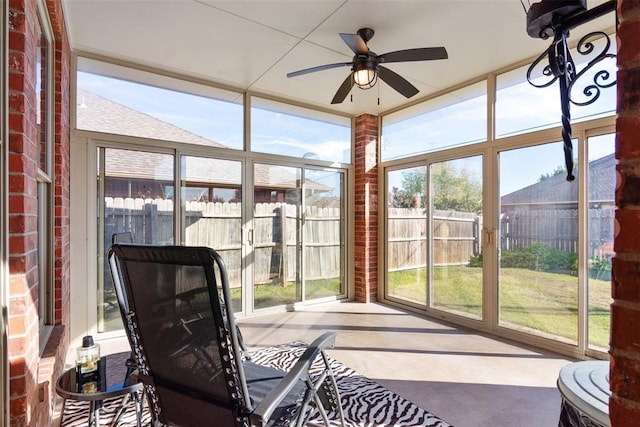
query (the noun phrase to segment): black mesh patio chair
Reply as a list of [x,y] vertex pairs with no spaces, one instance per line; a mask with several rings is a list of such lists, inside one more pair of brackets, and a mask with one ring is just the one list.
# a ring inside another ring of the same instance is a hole
[[[329,425],[328,411],[334,411],[340,424],[345,425],[336,382],[324,351],[334,345],[336,333],[325,333],[313,341],[288,373],[254,363],[242,349],[232,309],[231,296],[225,264],[217,252],[207,247],[159,246],[113,244],[109,252],[109,262],[127,335],[136,359],[139,380],[143,382],[155,424],[177,426],[266,426],[303,425],[313,410],[317,410],[325,425]],[[323,368],[321,373],[310,374],[309,369],[316,358]]]

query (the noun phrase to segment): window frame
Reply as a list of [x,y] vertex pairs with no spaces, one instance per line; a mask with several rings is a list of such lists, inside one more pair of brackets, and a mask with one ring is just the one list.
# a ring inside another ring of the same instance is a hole
[[37,177],[36,175],[37,187],[38,270],[38,294],[39,300],[38,311],[40,338],[40,354],[43,351],[54,325],[53,258],[53,186],[54,182],[53,171],[54,124],[55,117],[54,110],[54,86],[55,82],[53,30],[51,24],[45,2],[41,0],[38,3],[38,25],[40,29],[39,38],[47,45],[38,47],[46,54],[41,59],[41,66],[36,70],[44,75],[45,81],[40,83],[41,93],[38,92],[40,113],[44,120],[44,127],[39,130],[39,147],[45,151],[43,155],[39,150]]
[[[388,255],[387,240],[387,213],[383,204],[384,217],[380,224],[380,248],[379,277],[383,278],[379,284],[379,294],[383,302],[409,309],[419,313],[437,317],[465,327],[509,338],[527,344],[575,357],[607,358],[607,353],[590,348],[588,340],[586,303],[588,290],[585,277],[585,242],[587,238],[587,222],[585,209],[586,165],[584,153],[588,137],[605,133],[615,132],[615,112],[607,112],[573,122],[572,131],[575,140],[574,151],[581,160],[575,167],[579,170],[575,185],[579,185],[579,222],[578,227],[580,252],[579,257],[578,299],[579,309],[577,345],[567,344],[556,340],[508,329],[499,325],[498,306],[498,253],[496,242],[499,238],[498,216],[499,206],[498,183],[499,151],[534,146],[559,139],[561,134],[559,125],[496,138],[495,133],[496,80],[498,75],[518,68],[522,62],[486,75],[488,87],[487,100],[488,107],[487,126],[487,141],[459,147],[446,147],[436,151],[417,154],[409,157],[382,160],[379,165],[380,170],[379,191],[381,203],[387,203],[387,173],[420,164],[428,164],[443,160],[466,157],[475,152],[484,156],[483,169],[483,209],[484,225],[482,229],[484,266],[483,275],[483,320],[479,322],[428,307],[418,306],[390,297],[388,291],[386,259]],[[386,115],[402,114],[401,109],[394,109],[380,114],[382,124]],[[449,89],[453,91],[478,82],[474,80]],[[554,161],[562,163],[562,152]],[[407,107],[414,108],[425,100]],[[437,98],[441,94],[436,94],[426,100]],[[380,141],[385,137],[381,128]]]

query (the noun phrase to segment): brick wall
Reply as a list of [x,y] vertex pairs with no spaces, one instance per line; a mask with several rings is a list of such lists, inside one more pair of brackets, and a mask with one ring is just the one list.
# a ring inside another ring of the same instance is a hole
[[377,150],[378,132],[378,116],[365,114],[355,118],[355,207],[355,237],[354,241],[355,299],[361,302],[371,302],[377,300],[378,236],[378,154]]
[[47,0],[47,6],[54,30],[55,48],[55,128],[54,173],[55,211],[54,216],[55,294],[54,329],[42,355],[40,353],[38,308],[38,271],[37,234],[38,215],[37,198],[38,140],[37,121],[36,64],[38,44],[38,13],[36,0],[11,0],[9,4],[9,89],[8,98],[9,120],[9,183],[9,271],[10,277],[8,325],[10,393],[9,408],[11,426],[50,426],[52,408],[55,397],[52,386],[63,366],[68,344],[69,296],[69,233],[68,220],[69,198],[69,73],[70,55],[60,0]]
[[614,247],[616,255],[613,261],[613,283],[612,294],[614,301],[611,308],[611,344],[610,351],[612,396],[610,400],[610,417],[612,426],[637,426],[640,416],[640,193],[640,2],[636,0],[618,0],[617,7],[619,26],[617,34],[618,50],[618,92],[616,154],[618,160],[616,198],[616,233]]

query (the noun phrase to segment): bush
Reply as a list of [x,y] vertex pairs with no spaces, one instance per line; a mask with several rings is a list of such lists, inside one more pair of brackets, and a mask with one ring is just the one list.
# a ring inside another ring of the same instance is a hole
[[607,258],[602,257],[594,257],[589,260],[589,277],[591,278],[603,280],[611,280],[611,272],[612,268],[611,263]]
[[[500,266],[506,268],[520,268],[538,271],[570,271],[574,272],[577,271],[577,254],[575,253],[556,249],[545,243],[536,242],[525,248],[512,250],[503,250],[501,253]],[[469,266],[474,267],[481,267],[483,263],[482,258],[482,254],[476,256],[472,256],[469,262]]]
[[523,249],[502,251],[501,256],[501,267],[522,268],[539,271],[577,271],[577,254],[575,253],[556,249],[545,243],[536,242]]
[[472,255],[469,261],[469,267],[482,267],[483,265],[483,256],[481,252],[480,254],[476,255]]

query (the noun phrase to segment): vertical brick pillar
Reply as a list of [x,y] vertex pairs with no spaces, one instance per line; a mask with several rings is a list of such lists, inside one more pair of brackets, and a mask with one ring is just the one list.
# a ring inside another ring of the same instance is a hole
[[612,295],[614,301],[611,308],[611,344],[610,349],[611,371],[611,382],[610,417],[612,426],[638,426],[640,418],[640,2],[636,0],[617,0],[617,10],[619,25],[617,33],[618,51],[618,90],[616,156],[618,160],[616,194],[616,226],[614,248],[616,255],[613,260],[613,282]]
[[378,116],[364,114],[355,118],[355,236],[354,240],[355,280],[355,300],[362,302],[371,302],[377,300],[378,236],[378,154]]
[[65,28],[61,0],[46,0],[46,5],[53,29],[55,63],[54,70],[54,105],[53,190],[55,195],[53,223],[54,233],[54,287],[55,301],[53,329],[41,355],[40,330],[38,314],[38,300],[40,281],[38,270],[38,213],[37,184],[39,157],[37,106],[40,101],[36,88],[36,65],[38,50],[38,0],[11,0],[9,4],[8,100],[9,118],[8,128],[9,174],[8,188],[9,192],[9,296],[8,319],[9,397],[10,426],[50,426],[53,406],[56,397],[53,384],[63,368],[69,340],[67,325],[69,321],[69,256],[69,207],[70,139],[69,84],[70,50]]
[[37,387],[37,377],[39,357],[39,327],[37,311],[38,297],[37,211],[37,173],[38,165],[37,116],[36,107],[38,100],[36,92],[37,24],[37,2],[30,0],[9,2],[9,100],[8,104],[9,112],[9,180],[8,184],[9,194],[9,268],[10,280],[8,318],[9,395],[10,426],[24,426],[35,425],[38,398]]

